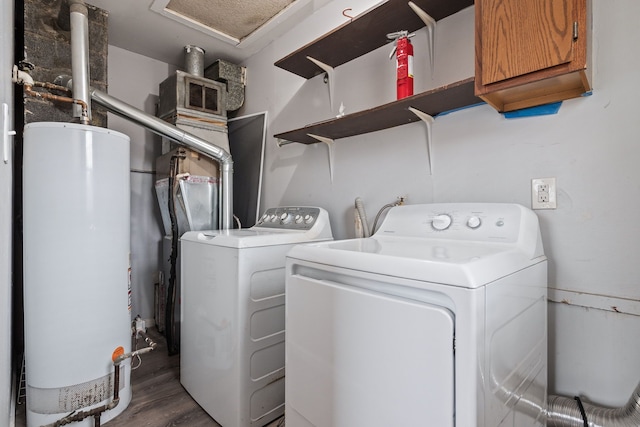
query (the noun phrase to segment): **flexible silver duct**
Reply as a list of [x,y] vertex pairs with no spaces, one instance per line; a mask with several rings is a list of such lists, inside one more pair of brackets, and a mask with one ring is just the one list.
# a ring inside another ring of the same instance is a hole
[[86,5],[83,0],[69,0],[70,12],[71,48],[72,73],[73,79],[72,94],[73,98],[83,101],[86,105],[86,117],[83,113],[82,107],[79,105],[73,105],[73,116],[80,118],[81,124],[90,124],[91,118],[91,106],[89,94],[90,81],[89,64],[88,10]]
[[548,403],[547,427],[583,427],[586,425],[590,427],[636,427],[640,426],[640,385],[639,383],[625,406],[618,408],[607,408],[583,402],[584,416],[576,399],[560,396],[549,396]]
[[201,138],[180,129],[156,117],[146,113],[95,88],[90,88],[91,99],[116,114],[146,128],[151,131],[214,159],[220,163],[221,179],[219,195],[221,224],[221,229],[231,229],[233,224],[233,162],[230,154],[223,149]]

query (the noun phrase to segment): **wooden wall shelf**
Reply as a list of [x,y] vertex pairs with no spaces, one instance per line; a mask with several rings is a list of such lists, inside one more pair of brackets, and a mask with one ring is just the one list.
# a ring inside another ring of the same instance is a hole
[[[308,79],[324,72],[319,67],[306,58],[310,56],[323,63],[335,68],[386,44],[390,43],[386,36],[389,33],[404,30],[412,32],[424,27],[424,23],[413,11],[408,5],[408,0],[389,0],[379,6],[349,21],[330,32],[276,62],[276,66]],[[411,0],[437,21],[474,4],[474,0]]]
[[313,134],[332,139],[338,139],[386,129],[418,121],[420,120],[415,114],[408,110],[409,106],[415,108],[434,117],[441,113],[483,103],[481,99],[474,95],[474,77],[431,90],[406,98],[388,103],[377,107],[309,125],[302,128],[273,135],[278,139],[307,144],[314,144],[320,142],[307,134]]

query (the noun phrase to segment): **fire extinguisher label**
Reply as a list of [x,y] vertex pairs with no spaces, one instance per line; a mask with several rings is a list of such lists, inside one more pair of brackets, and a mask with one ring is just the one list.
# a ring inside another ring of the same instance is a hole
[[396,65],[397,71],[397,80],[399,81],[408,77],[408,67],[400,62],[401,61],[397,61]]

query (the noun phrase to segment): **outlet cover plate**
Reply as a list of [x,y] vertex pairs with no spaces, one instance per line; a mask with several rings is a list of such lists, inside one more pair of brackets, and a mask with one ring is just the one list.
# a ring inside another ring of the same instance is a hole
[[557,209],[556,192],[556,182],[555,178],[537,178],[531,180],[531,192],[532,198],[531,203],[532,209]]

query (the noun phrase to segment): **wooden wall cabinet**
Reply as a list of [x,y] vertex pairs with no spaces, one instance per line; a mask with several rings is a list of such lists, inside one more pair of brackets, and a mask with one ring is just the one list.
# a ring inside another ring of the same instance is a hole
[[475,44],[475,94],[501,112],[505,112],[559,101],[580,96],[591,90],[589,69],[591,28],[590,15],[590,0],[475,0],[475,25],[476,29]]

